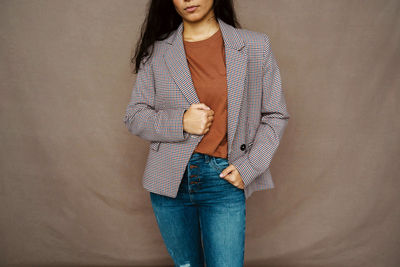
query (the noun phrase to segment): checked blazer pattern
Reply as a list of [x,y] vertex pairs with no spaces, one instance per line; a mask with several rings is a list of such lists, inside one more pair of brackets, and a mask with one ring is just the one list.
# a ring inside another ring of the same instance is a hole
[[[270,163],[277,149],[288,122],[289,116],[281,84],[280,71],[271,48],[270,38],[265,34],[234,27],[217,18],[224,39],[227,80],[228,113],[227,120],[228,162],[234,165],[240,173],[245,185],[244,191],[247,200],[255,191],[275,188],[270,171]],[[193,151],[204,135],[189,134],[183,130],[183,113],[194,103],[200,103],[193,84],[184,49],[182,37],[183,22],[163,40],[155,41],[152,57],[147,62],[142,61],[123,120],[130,133],[151,142],[142,182],[143,187],[148,191],[175,198],[186,167]]]

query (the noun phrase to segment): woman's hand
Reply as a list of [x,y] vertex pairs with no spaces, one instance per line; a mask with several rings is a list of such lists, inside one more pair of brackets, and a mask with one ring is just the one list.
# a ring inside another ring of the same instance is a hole
[[190,106],[189,109],[184,112],[183,117],[183,131],[193,134],[200,135],[206,134],[209,130],[211,126],[214,119],[214,111],[209,108],[208,106],[203,103],[195,103]]
[[234,165],[231,164],[223,170],[220,174],[220,178],[221,177],[240,189],[244,189],[244,184],[243,179],[242,179],[240,174]]

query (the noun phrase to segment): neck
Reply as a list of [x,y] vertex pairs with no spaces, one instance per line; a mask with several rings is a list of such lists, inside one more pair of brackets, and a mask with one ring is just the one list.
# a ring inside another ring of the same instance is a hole
[[205,39],[209,37],[219,30],[219,25],[213,13],[208,14],[210,15],[205,16],[202,20],[194,22],[188,21],[183,20],[183,39],[186,41],[197,41]]

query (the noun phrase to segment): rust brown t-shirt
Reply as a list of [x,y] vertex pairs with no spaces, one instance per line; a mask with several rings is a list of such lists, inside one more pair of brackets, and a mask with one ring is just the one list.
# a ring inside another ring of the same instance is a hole
[[211,108],[214,112],[214,119],[209,130],[198,144],[194,151],[217,157],[227,158],[227,89],[226,74],[225,49],[221,31],[220,29],[207,39],[192,42],[183,40],[187,60],[194,86],[200,102],[205,104]]

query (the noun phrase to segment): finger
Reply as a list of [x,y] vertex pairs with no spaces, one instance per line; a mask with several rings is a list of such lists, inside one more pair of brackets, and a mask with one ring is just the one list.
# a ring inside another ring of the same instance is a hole
[[197,103],[197,107],[201,109],[207,110],[211,110],[210,109],[207,105],[203,103],[199,103],[198,105]]
[[231,164],[223,170],[220,174],[220,177],[224,177],[234,169],[232,165]]
[[225,175],[222,179],[224,179],[231,183],[233,182],[233,178],[231,173],[229,173]]

